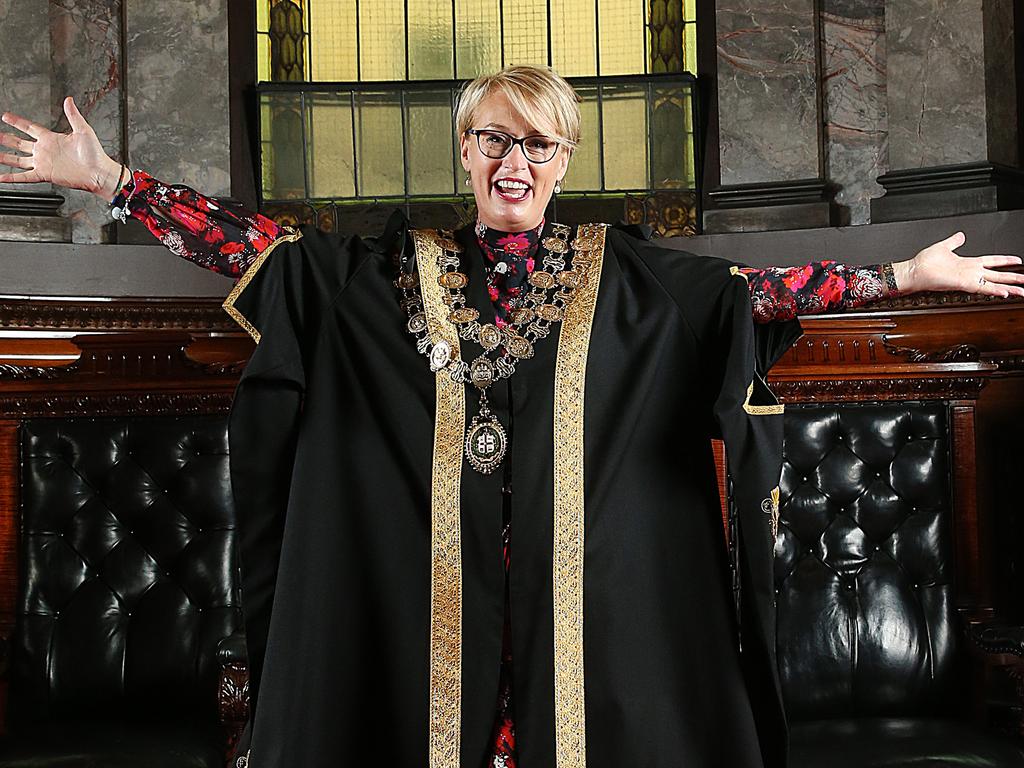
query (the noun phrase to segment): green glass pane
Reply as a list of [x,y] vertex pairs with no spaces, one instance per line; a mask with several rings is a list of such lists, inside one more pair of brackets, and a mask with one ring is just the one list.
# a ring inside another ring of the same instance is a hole
[[605,189],[612,190],[647,189],[647,162],[648,138],[646,88],[642,86],[604,86],[602,98],[602,120],[605,175]]
[[258,32],[266,32],[269,28],[269,9],[271,4],[271,0],[255,0],[256,20],[256,28]]
[[583,101],[580,105],[582,121],[581,126],[581,140],[570,161],[563,186],[566,191],[601,191],[599,113],[596,87],[577,87],[577,92]]
[[270,10],[269,21],[269,31],[271,62],[270,73],[272,81],[285,82],[294,82],[306,80],[307,75],[306,54],[305,11],[301,0],[275,0]]
[[451,79],[453,75],[453,52],[454,46],[452,8],[451,0],[408,0],[409,68],[409,79]]
[[263,185],[263,195],[265,199],[300,199],[306,197],[304,176],[305,172],[303,157],[303,123],[299,95],[271,93],[261,95],[261,130]]
[[696,0],[676,0],[682,4],[683,19],[688,22],[692,22],[696,20]]
[[592,76],[597,75],[596,16],[594,0],[551,0],[551,8],[552,66],[563,77]]
[[547,0],[517,0],[513,2],[506,2],[503,6],[503,23],[504,61],[506,65],[524,64],[537,65],[548,65],[548,33]]
[[696,59],[697,53],[696,30],[696,24],[692,23],[686,23],[684,31],[684,62],[685,70],[696,75],[697,69],[697,64]]
[[598,19],[600,38],[600,74],[604,76],[635,74],[643,74],[645,70],[644,53],[644,7],[632,0],[598,0]]
[[690,181],[693,175],[693,166],[688,127],[691,110],[691,95],[685,87],[654,88],[651,107],[651,186],[657,189],[674,189],[691,188]]
[[307,147],[311,196],[317,198],[355,197],[355,190],[351,96],[349,92],[309,95],[306,99],[307,113],[309,117]]
[[455,38],[457,67],[457,78],[462,79],[471,79],[480,75],[496,71],[501,67],[501,47],[499,15],[499,0],[455,0],[456,18]]
[[354,81],[358,79],[356,26],[356,0],[316,0],[310,5],[311,19],[311,49],[312,78],[317,81]]
[[454,188],[451,95],[449,90],[434,92],[409,92],[406,97],[406,115],[407,157],[409,183],[409,195],[451,195]]
[[258,72],[258,80],[264,82],[270,80],[270,47],[268,34],[257,34],[256,45],[256,49]]
[[398,196],[405,194],[402,125],[402,111],[400,95],[395,93],[363,93],[356,95],[356,158],[358,177],[357,196],[364,197]]
[[386,80],[406,80],[405,59],[405,19],[404,0],[373,0],[369,2],[364,0],[359,6],[361,77],[363,81]]

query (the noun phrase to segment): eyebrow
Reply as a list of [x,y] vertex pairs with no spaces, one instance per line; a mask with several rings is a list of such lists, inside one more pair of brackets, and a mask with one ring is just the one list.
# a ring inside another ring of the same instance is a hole
[[[494,128],[505,132],[514,135],[513,131],[509,127],[499,123],[491,122],[484,126],[484,128]],[[525,136],[547,136],[548,134],[533,127]]]

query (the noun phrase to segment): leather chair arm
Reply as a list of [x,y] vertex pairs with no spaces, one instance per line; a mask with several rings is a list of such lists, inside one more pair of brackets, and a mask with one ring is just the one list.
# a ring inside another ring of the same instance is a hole
[[968,621],[965,632],[973,656],[979,665],[980,673],[975,679],[974,705],[977,719],[984,724],[1024,738],[1024,626],[1015,625],[995,618]]
[[232,664],[238,664],[247,666],[247,651],[246,640],[244,632],[240,630],[224,638],[218,643],[217,650],[217,659],[222,667]]

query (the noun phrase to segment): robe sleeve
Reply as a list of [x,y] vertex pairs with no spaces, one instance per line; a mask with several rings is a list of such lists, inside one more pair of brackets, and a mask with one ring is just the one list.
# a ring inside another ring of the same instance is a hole
[[757,728],[766,768],[785,767],[788,737],[775,651],[774,549],[778,517],[779,487],[782,459],[783,409],[764,381],[769,368],[801,334],[797,321],[756,326],[752,316],[750,295],[745,276],[733,265],[727,272],[720,266],[714,281],[720,284],[716,304],[709,313],[703,343],[714,427],[725,446],[731,489],[731,499],[737,519],[735,549],[740,581],[738,613],[742,664],[752,702],[758,715]]
[[247,754],[257,711],[290,494],[292,473],[301,429],[304,393],[317,339],[330,308],[343,299],[344,289],[377,247],[356,237],[346,238],[304,226],[297,231],[285,233],[259,254],[223,303],[226,310],[257,344],[240,378],[229,415],[230,474],[237,520],[244,623],[248,650],[250,717],[236,751],[239,757]]

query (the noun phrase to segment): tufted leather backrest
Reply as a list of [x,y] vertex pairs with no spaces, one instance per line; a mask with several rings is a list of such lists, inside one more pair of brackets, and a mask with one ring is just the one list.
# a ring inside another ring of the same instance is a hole
[[213,705],[216,680],[215,644],[241,624],[236,581],[235,522],[229,483],[226,417],[217,416],[110,419],[42,419],[25,422],[22,435],[22,517],[19,538],[19,606],[12,646],[12,712],[18,716],[107,714],[111,709],[156,711]]
[[775,578],[778,602],[777,649],[787,711],[792,719],[844,716],[878,716],[933,712],[956,686],[954,642],[957,635],[953,595],[950,471],[946,405],[941,402],[787,406],[779,536],[777,540]]

